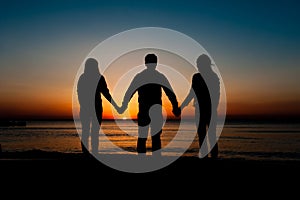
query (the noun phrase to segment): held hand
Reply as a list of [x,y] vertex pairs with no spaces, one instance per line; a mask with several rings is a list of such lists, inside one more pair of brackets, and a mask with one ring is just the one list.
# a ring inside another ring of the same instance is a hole
[[181,105],[181,106],[178,108],[182,111],[185,107]]
[[114,106],[114,107],[116,111],[120,114],[121,114],[120,111],[121,111],[121,107],[120,107],[117,105]]
[[116,102],[115,102],[113,98],[111,101],[112,106],[118,111],[119,108],[120,110],[120,108]]
[[172,111],[175,116],[178,117],[181,115],[181,109],[178,107],[175,108],[174,107]]
[[126,106],[122,105],[120,108],[119,106],[117,110],[119,114],[123,114],[124,112],[127,108]]

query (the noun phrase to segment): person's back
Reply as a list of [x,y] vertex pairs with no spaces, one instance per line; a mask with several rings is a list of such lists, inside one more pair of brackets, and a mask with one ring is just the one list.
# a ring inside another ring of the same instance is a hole
[[161,73],[155,70],[150,69],[146,69],[140,73],[136,75],[136,79],[137,81],[141,81],[142,86],[137,89],[138,93],[138,98],[139,108],[143,108],[145,107],[150,108],[152,105],[157,104],[162,105],[162,91],[163,87],[165,90],[167,84],[168,84],[167,78]]
[[[162,107],[156,107],[155,111],[150,114],[150,110],[153,105],[157,104],[162,106],[162,88],[166,94],[171,102],[173,106],[173,112],[176,116],[180,116],[180,111],[178,107],[178,103],[175,95],[166,77],[161,73],[156,70],[157,63],[157,59],[156,55],[152,54],[148,54],[145,58],[145,64],[147,68],[135,76],[125,94],[122,105],[121,114],[127,107],[128,103],[136,91],[138,94],[138,100],[139,106],[138,119],[138,123],[139,127],[138,132],[137,153],[146,153],[146,142],[149,128],[151,127],[152,145],[152,152],[161,149],[161,143],[160,136],[162,132],[163,121],[162,112]],[[159,152],[157,155],[161,154]]]
[[117,106],[109,92],[104,76],[101,75],[98,68],[98,63],[94,58],[90,58],[86,60],[84,72],[80,77],[78,81],[77,87],[77,91],[80,108],[80,117],[82,128],[82,135],[81,139],[82,145],[82,150],[84,153],[88,153],[89,145],[88,139],[91,134],[91,144],[93,153],[98,153],[99,139],[99,133],[100,125],[102,121],[102,111],[103,113],[101,94],[102,93],[108,101],[112,103],[116,108]]
[[199,142],[200,152],[201,155],[205,154],[207,156],[204,151],[208,150],[207,143],[208,142],[204,142],[206,136],[208,131],[208,139],[211,146],[211,157],[216,158],[218,157],[218,144],[216,138],[217,116],[217,112],[220,96],[220,81],[218,75],[212,70],[210,58],[207,55],[203,54],[198,57],[197,62],[198,73],[194,73],[192,80],[192,85],[189,93],[181,105],[181,109],[187,106],[192,99],[194,99],[195,113],[195,121],[197,126],[197,130]]
[[202,77],[200,73],[195,73],[192,80],[192,87],[194,91],[197,98],[194,103],[197,108],[198,109],[199,109],[198,107],[200,104],[200,115],[201,119],[199,120],[207,119],[207,117],[210,117],[211,111],[211,100],[209,90],[206,83],[205,82],[204,78]]
[[200,73],[196,76],[201,77],[197,83],[193,83],[193,87],[196,88],[195,92],[199,104],[199,108],[200,112],[198,126],[199,145],[201,146],[202,151],[206,151],[208,149],[206,141],[205,143],[204,141],[207,134],[208,140],[211,147],[211,158],[218,158],[218,145],[216,137],[217,119],[217,110],[219,102],[220,96],[220,82],[219,78],[216,73],[212,70],[212,66],[210,58],[204,54],[199,56],[197,60],[197,66]]
[[215,112],[216,112],[219,104],[220,98],[220,80],[218,76],[215,72],[212,71],[211,75],[209,76],[209,80],[208,82],[210,89],[211,92],[210,92],[212,107],[212,111]]
[[94,110],[95,103],[95,99],[98,97],[101,98],[100,93],[96,92],[98,83],[101,77],[100,73],[98,72],[97,74],[98,69],[93,66],[95,65],[87,64],[87,67],[86,67],[84,72],[80,77],[78,81],[77,88],[78,98],[80,105],[81,108],[91,112]]
[[83,109],[91,113],[91,116],[95,110],[98,118],[102,111],[102,102],[101,93],[106,97],[108,101],[112,102],[111,96],[107,87],[106,81],[104,77],[100,74],[96,74],[92,75],[91,73],[86,73],[85,71],[80,77],[77,85],[77,89],[78,97],[81,109]]

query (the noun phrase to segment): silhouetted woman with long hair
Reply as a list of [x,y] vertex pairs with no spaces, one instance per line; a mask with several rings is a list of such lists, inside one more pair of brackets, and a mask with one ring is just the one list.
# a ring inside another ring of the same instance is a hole
[[117,105],[111,96],[105,80],[104,76],[100,74],[98,67],[98,61],[92,58],[88,58],[85,63],[84,73],[80,77],[77,86],[78,99],[80,104],[80,118],[82,126],[82,131],[81,144],[83,153],[89,153],[89,146],[88,139],[91,135],[91,146],[93,154],[97,154],[99,145],[99,133],[100,127],[102,120],[102,111],[103,113],[102,103],[101,92],[107,100],[115,107],[117,107]]
[[203,54],[198,57],[197,64],[198,72],[193,75],[192,81],[192,85],[189,93],[186,98],[181,105],[181,109],[188,105],[190,101],[194,98],[195,116],[199,141],[199,145],[200,149],[208,152],[207,142],[203,140],[205,140],[205,136],[208,135],[208,140],[211,146],[211,150],[210,153],[212,158],[218,158],[218,145],[216,140],[217,116],[217,110],[219,102],[220,96],[220,81],[217,75],[212,69],[211,59],[207,55]]

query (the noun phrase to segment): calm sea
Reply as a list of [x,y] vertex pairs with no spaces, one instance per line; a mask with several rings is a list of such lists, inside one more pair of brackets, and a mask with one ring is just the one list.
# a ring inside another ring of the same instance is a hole
[[[279,124],[271,123],[259,124],[242,122],[244,123],[228,123],[224,125],[219,141],[220,158],[238,158],[252,160],[300,160],[300,124]],[[28,121],[26,127],[0,127],[0,143],[3,151],[23,151],[37,149],[47,151],[53,151],[69,153],[81,153],[80,138],[73,121]],[[114,122],[108,121],[104,121],[102,125],[102,129],[106,136],[100,135],[100,152],[118,154],[127,153],[131,153],[135,154],[137,125],[130,124],[126,121],[120,121],[118,127]],[[167,122],[164,127],[162,137],[162,143],[164,147],[175,137],[178,126],[178,122]],[[199,149],[197,135],[191,144],[182,156],[198,156]],[[187,121],[182,128],[187,131],[191,131],[195,130],[195,124]],[[111,147],[107,142],[103,141],[103,137],[108,138],[111,143],[119,148]],[[172,150],[167,152],[170,155],[176,154],[177,150]],[[149,139],[147,145],[149,148],[151,145],[151,140]],[[186,142],[184,138],[180,138],[180,142]],[[119,127],[122,127],[122,131]]]

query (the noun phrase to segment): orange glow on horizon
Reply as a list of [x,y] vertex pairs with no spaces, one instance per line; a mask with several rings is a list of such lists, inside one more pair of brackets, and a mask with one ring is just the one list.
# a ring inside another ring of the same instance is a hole
[[[0,117],[2,119],[28,118],[41,119],[72,119],[72,95],[74,95],[73,100],[77,100],[76,94],[73,94],[74,75],[74,71],[70,72],[65,69],[63,75],[52,72],[49,76],[28,77],[27,79],[21,80],[21,74],[17,81],[8,80],[1,80]],[[294,82],[284,81],[275,82],[280,80],[280,74],[276,75],[278,79],[273,78],[274,74],[255,74],[255,81],[246,77],[251,75],[239,75],[227,72],[222,74],[226,90],[227,106],[226,115],[287,115],[300,116],[300,92],[298,88],[292,87]],[[105,71],[101,72],[105,77],[109,88],[113,97],[120,107],[125,92],[137,71],[133,71],[118,87],[118,81],[122,78],[122,74],[127,73],[135,67],[143,65],[143,59],[148,50],[143,50],[122,56],[118,59]],[[167,76],[174,90],[180,105],[189,91],[191,79],[195,69],[192,65],[183,60],[169,53],[158,51],[159,57],[159,61],[163,64],[157,68]],[[103,119],[118,119],[129,118],[136,119],[138,111],[137,93],[128,105],[128,110],[125,114],[119,115],[105,98],[102,96],[103,108]],[[189,85],[185,85],[178,80],[178,76],[170,73],[166,66],[172,66],[187,80]],[[171,104],[163,92],[163,105],[169,118],[173,117]],[[194,115],[194,109],[191,104],[184,109],[185,116],[190,117]],[[78,102],[75,102],[75,115],[79,113],[79,107]],[[73,74],[65,78],[66,73]]]
[[[40,119],[72,119],[72,105],[70,101],[71,94],[69,98],[45,101],[39,99],[31,100],[31,101],[24,99],[21,104],[18,99],[8,102],[1,101],[0,112],[0,119],[16,119],[20,118],[25,119],[29,118]],[[277,116],[281,115],[285,116],[289,115],[294,116],[300,116],[300,106],[295,100],[294,102],[290,101],[264,102],[258,100],[246,101],[239,101],[233,102],[230,98],[227,104],[227,115],[272,115]],[[107,100],[103,98],[103,119],[120,119],[127,118],[136,119],[138,111],[137,96],[136,94],[128,106],[128,111],[121,115],[118,114]],[[169,117],[173,117],[171,104],[165,96],[163,99],[163,105]],[[185,116],[193,116],[194,109],[192,105],[185,108],[187,115]],[[120,101],[116,103],[120,105]]]

